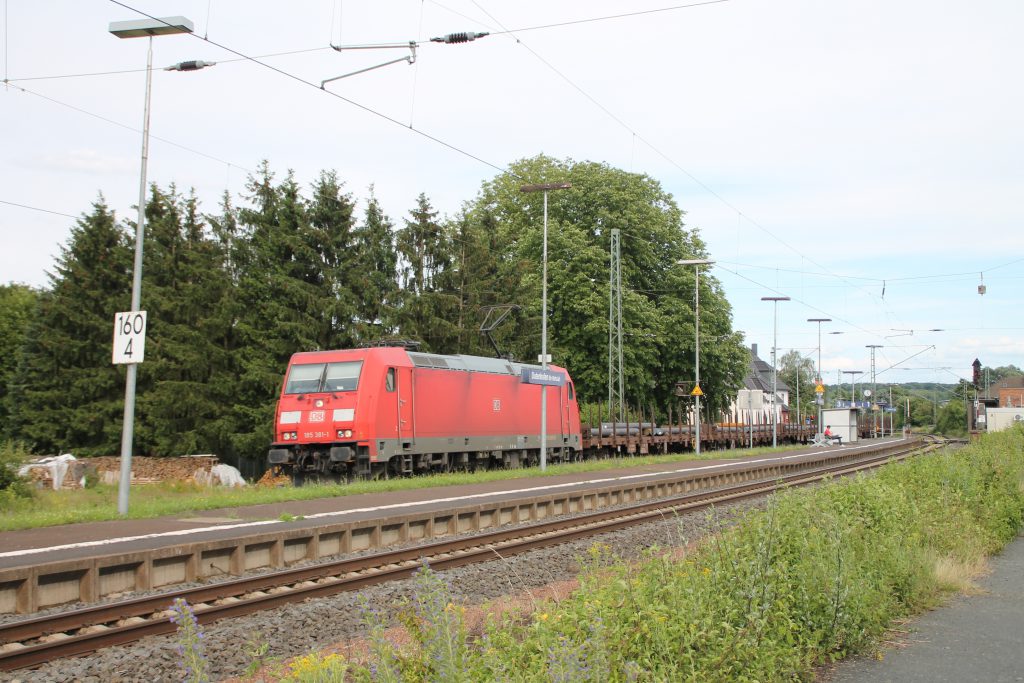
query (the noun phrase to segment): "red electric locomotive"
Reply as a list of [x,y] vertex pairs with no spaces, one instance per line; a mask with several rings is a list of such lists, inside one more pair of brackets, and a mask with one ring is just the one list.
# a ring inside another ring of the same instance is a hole
[[291,357],[275,416],[275,439],[268,455],[269,463],[301,484],[308,476],[341,478],[389,476],[464,468],[531,465],[539,461],[541,391],[547,392],[547,441],[549,462],[572,459],[581,450],[581,431],[578,406],[573,383],[564,369],[517,363],[495,358],[421,353],[398,347],[375,347],[346,350],[297,353]]

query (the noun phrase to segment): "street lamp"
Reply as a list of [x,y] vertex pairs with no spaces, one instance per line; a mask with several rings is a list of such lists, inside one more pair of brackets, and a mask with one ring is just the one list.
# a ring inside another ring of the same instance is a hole
[[[138,216],[136,228],[131,304],[131,311],[141,311],[141,295],[145,214],[145,203],[149,132],[152,65],[152,40],[153,36],[187,33],[194,31],[194,24],[184,16],[174,16],[165,18],[122,21],[109,23],[109,32],[120,38],[148,37],[148,42],[140,180],[139,185]],[[128,497],[130,484],[137,372],[137,363],[129,363],[127,367],[122,436],[118,509],[120,515],[128,514]],[[213,64],[199,60],[177,64],[169,70],[196,70]]]
[[816,430],[819,435],[823,430],[821,426],[822,422],[822,414],[824,399],[824,392],[818,392],[817,387],[823,387],[823,383],[821,365],[821,323],[826,322],[831,322],[833,319],[825,318],[812,318],[806,320],[809,322],[816,322],[818,325],[818,356],[816,386],[816,402],[818,406],[818,410]]
[[702,259],[677,260],[677,265],[695,265],[695,365],[696,385],[694,391],[695,408],[696,422],[696,435],[695,452],[698,456],[701,452],[701,435],[700,386],[700,350],[699,279],[700,265],[712,265],[714,260]]
[[[549,190],[568,189],[572,187],[571,183],[567,182],[547,183],[521,186],[520,191],[525,193],[544,192],[543,217],[542,277],[542,319],[541,360],[542,367],[546,370],[549,360],[547,352],[547,250],[548,220],[548,194]],[[547,386],[541,383],[541,418],[540,451],[540,471],[546,470],[547,430]]]
[[777,366],[777,306],[779,301],[789,301],[791,297],[785,296],[779,297],[761,297],[761,301],[772,301],[774,308],[773,337],[772,358],[772,422],[773,448],[777,446]]
[[842,370],[841,373],[851,375],[851,399],[852,407],[856,408],[855,383],[855,376],[863,373],[863,371],[858,371]]

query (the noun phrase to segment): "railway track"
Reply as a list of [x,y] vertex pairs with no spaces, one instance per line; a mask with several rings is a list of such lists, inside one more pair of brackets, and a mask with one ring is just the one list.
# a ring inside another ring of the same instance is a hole
[[177,597],[188,601],[201,625],[292,603],[410,577],[426,561],[437,571],[491,560],[620,529],[713,505],[766,495],[781,488],[803,485],[876,467],[939,446],[935,443],[910,444],[895,452],[869,455],[855,462],[801,473],[770,481],[753,482],[710,491],[698,492],[609,510],[358,557],[287,570],[24,620],[0,626],[0,671],[28,668],[61,658],[78,655],[175,631],[169,607]]

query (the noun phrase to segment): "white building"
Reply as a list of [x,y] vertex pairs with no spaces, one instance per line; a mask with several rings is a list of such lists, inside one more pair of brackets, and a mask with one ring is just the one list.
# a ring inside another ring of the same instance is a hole
[[[754,415],[749,415],[746,406],[738,406],[734,397],[729,408],[730,416],[727,421],[737,423],[772,424],[772,369],[770,364],[760,359],[757,354],[758,350],[757,343],[750,346],[750,365],[743,379],[743,389],[761,391],[763,395],[762,409],[753,411]],[[777,424],[789,423],[789,386],[776,375],[776,396],[775,407]]]

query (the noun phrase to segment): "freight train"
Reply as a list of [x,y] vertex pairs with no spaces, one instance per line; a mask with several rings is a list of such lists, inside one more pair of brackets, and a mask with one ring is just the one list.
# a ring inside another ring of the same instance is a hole
[[547,461],[552,462],[574,460],[582,453],[580,415],[573,382],[563,367],[522,364],[499,358],[423,353],[399,345],[353,349],[295,353],[290,360],[275,413],[274,440],[268,455],[269,465],[301,484],[308,478],[343,480],[492,467],[530,466],[540,461],[541,391],[546,393]]

